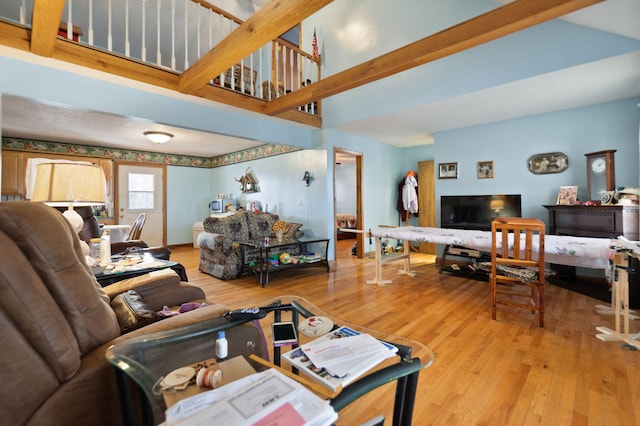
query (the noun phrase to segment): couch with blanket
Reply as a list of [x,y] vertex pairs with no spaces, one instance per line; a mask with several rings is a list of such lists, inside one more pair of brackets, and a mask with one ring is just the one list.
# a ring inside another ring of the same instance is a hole
[[356,216],[352,214],[342,213],[336,213],[336,218],[337,240],[356,238],[356,234],[352,232],[346,232],[340,230],[342,229],[357,229],[357,221]]
[[[200,257],[199,270],[224,280],[236,278],[241,274],[243,270],[241,250],[238,241],[255,240],[262,240],[266,237],[274,239],[278,230],[282,231],[284,238],[300,238],[304,233],[298,229],[303,225],[296,223],[292,223],[280,220],[278,215],[266,213],[257,213],[241,210],[231,216],[223,217],[208,217],[203,220],[204,231],[198,235],[197,242],[200,248]],[[258,254],[256,250],[245,249],[245,264],[256,261]],[[293,255],[299,254],[297,245],[274,250],[273,253],[287,252]]]
[[[166,272],[160,277],[140,277],[114,284],[107,289],[102,289],[86,264],[78,236],[60,212],[43,204],[27,202],[1,202],[0,207],[0,296],[0,364],[4,366],[0,391],[0,423],[15,425],[120,425],[122,421],[114,368],[104,357],[109,346],[121,340],[188,325],[201,320],[228,321],[220,316],[230,310],[224,306],[207,301],[207,306],[200,307],[204,294],[200,288],[179,282],[174,273]],[[263,336],[259,328],[246,324],[240,334],[229,337],[229,355],[247,354],[248,343],[253,342],[264,348]],[[156,311],[166,306],[179,306],[191,301],[190,312],[163,319]],[[191,354],[180,353],[186,360]]]

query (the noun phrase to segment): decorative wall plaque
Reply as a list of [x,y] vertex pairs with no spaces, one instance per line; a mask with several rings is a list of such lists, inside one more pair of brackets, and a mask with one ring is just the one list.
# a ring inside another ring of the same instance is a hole
[[529,171],[535,174],[540,174],[559,173],[564,171],[568,166],[568,157],[564,154],[560,152],[537,154],[530,157],[528,161],[528,165]]

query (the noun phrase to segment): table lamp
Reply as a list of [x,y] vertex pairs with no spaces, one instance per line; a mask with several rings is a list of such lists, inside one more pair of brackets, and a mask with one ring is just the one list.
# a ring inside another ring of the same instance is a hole
[[98,165],[79,163],[63,163],[41,163],[36,166],[34,188],[31,201],[36,202],[42,202],[53,207],[68,206],[68,210],[63,213],[74,229],[81,229],[83,225],[83,218],[73,210],[74,206],[90,206],[104,204],[106,200],[106,181],[103,169]]

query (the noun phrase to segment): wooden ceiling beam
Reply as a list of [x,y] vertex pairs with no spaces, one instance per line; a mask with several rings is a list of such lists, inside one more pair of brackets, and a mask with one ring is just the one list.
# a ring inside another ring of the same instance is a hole
[[309,16],[333,1],[334,0],[272,0],[253,15],[202,57],[181,75],[179,82],[179,91],[188,94],[193,93],[206,84],[215,76],[230,68],[244,58],[259,50],[263,46],[286,32]]
[[475,47],[479,45],[598,3],[604,0],[517,0],[403,47],[328,77],[278,98],[266,102],[264,113],[272,115],[334,95],[445,57]]
[[55,42],[60,24],[65,2],[65,0],[35,0],[33,10],[31,41],[31,49],[32,53],[47,57],[50,57],[53,51]]

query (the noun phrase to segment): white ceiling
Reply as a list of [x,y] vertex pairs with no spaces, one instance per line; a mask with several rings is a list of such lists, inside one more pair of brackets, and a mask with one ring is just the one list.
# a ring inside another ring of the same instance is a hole
[[[431,142],[433,133],[441,131],[493,122],[640,96],[640,52],[633,53],[586,64],[447,99],[422,105],[414,108],[344,124],[338,127],[343,131],[356,134],[391,145],[402,147],[418,145]],[[640,0],[608,0],[562,17],[567,21],[604,31],[640,40]],[[492,0],[497,3],[508,3],[513,0]]]
[[[65,106],[37,103],[27,99],[10,96],[4,96],[2,100],[2,136],[10,137],[71,143],[120,149],[128,149],[184,155],[211,157],[239,151],[264,144],[264,142],[170,126],[138,118],[115,115],[95,111],[71,109]],[[167,144],[157,145],[151,142],[142,133],[147,131],[162,131],[175,135]]]
[[[396,146],[407,146],[429,143],[434,132],[588,105],[640,96],[640,51],[594,62],[456,97],[422,105],[415,108],[345,124],[338,126],[341,130]],[[2,135],[6,136],[73,143],[211,157],[260,145],[261,142],[173,127],[135,118],[110,115],[94,111],[71,110],[62,106],[40,104],[24,99],[5,96],[2,100]],[[640,0],[608,0],[565,17],[569,21],[601,30],[640,39]],[[158,148],[146,140],[141,133],[148,130],[162,130],[176,135],[172,141]],[[505,4],[508,0],[493,0]]]

